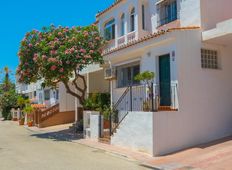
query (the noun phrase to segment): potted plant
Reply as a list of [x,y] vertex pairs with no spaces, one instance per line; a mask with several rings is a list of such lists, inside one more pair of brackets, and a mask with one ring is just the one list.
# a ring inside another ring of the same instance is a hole
[[24,125],[25,121],[25,116],[23,110],[24,109],[26,105],[30,103],[30,100],[25,98],[21,96],[20,95],[17,99],[17,104],[20,109],[19,111],[20,111],[19,121],[19,125]]
[[23,110],[23,112],[27,114],[28,123],[27,121],[28,128],[29,127],[33,126],[32,112],[33,113],[34,112],[34,108],[30,105],[26,105],[26,106]]
[[19,121],[19,125],[24,125],[25,121],[25,118],[23,117],[21,117]]
[[85,101],[83,106],[84,110],[84,117],[87,117],[87,115],[91,115],[95,114],[99,115],[103,115],[104,120],[103,118],[104,128],[106,129],[110,127],[109,114],[110,116],[110,94],[108,93],[93,93],[89,95],[89,96]]
[[104,121],[103,124],[104,122],[104,129],[109,129],[110,127],[110,118],[111,114],[110,116],[111,112],[111,108],[108,106],[104,106],[104,107],[101,111],[101,112],[103,115],[104,120],[103,118]]
[[155,109],[150,107],[152,104],[151,104],[154,91],[153,93],[152,89],[153,87],[151,86],[153,86],[152,82],[154,81],[155,74],[154,72],[146,71],[145,71],[135,76],[135,80],[140,81],[141,81],[145,84],[147,85],[148,89],[148,93],[149,97],[144,101],[143,102],[143,110],[145,111],[149,111],[153,109]]

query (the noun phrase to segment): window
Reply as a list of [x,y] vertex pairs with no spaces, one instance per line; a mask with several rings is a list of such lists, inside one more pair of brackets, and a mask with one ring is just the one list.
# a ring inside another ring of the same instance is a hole
[[145,19],[146,21],[145,14],[145,7],[146,6],[142,5],[142,29],[145,30]]
[[39,103],[42,104],[43,102],[42,93],[39,93]]
[[125,35],[125,14],[122,14],[121,19],[121,36]]
[[158,17],[158,26],[162,26],[163,25],[171,22],[177,19],[177,1],[175,0],[167,0],[163,2],[161,2],[161,3],[157,5]]
[[134,80],[134,77],[140,73],[140,67],[139,63],[135,63],[133,64],[117,67],[117,86],[118,88],[123,87],[125,87],[131,85],[138,85],[141,83],[138,81]]
[[131,32],[135,31],[135,8],[132,8],[130,15],[130,30]]
[[214,50],[202,49],[201,50],[201,64],[202,68],[213,69],[218,69],[218,52]]
[[37,95],[37,93],[38,92],[34,91],[34,97],[38,96]]
[[59,100],[59,90],[56,90],[56,99]]
[[115,39],[115,20],[114,19],[110,21],[105,24],[104,31],[104,36],[105,40],[110,40]]
[[44,96],[45,100],[50,100],[50,90],[45,90],[44,93],[45,98]]

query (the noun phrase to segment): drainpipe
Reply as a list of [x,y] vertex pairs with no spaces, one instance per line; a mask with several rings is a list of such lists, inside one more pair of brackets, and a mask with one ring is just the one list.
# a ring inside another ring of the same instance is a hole
[[[111,109],[113,109],[113,82],[114,81],[110,80],[110,91],[111,101],[110,105],[111,103]],[[110,61],[109,62],[110,68],[112,68],[112,65]]]

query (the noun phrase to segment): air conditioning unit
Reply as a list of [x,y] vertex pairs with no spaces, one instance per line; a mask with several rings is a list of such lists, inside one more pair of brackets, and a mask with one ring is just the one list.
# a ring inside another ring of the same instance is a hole
[[107,68],[106,67],[104,76],[106,80],[109,80],[116,79],[116,68],[112,67],[113,68]]

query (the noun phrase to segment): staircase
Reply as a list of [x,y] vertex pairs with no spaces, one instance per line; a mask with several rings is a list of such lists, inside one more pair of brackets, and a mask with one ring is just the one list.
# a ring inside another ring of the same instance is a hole
[[103,133],[99,139],[99,142],[107,144],[110,144],[111,142],[111,136],[116,132],[119,127],[119,126],[123,121],[129,112],[129,109],[130,111],[132,105],[131,104],[127,104],[125,110],[126,110],[124,115],[123,113],[122,116],[118,116],[117,111],[119,106],[123,103],[128,103],[128,99],[129,101],[132,96],[131,91],[131,89],[133,87],[128,87],[124,92],[120,98],[119,98],[117,102],[113,107],[112,111],[110,115],[110,125],[109,129],[103,129]]
[[42,122],[59,113],[59,104],[57,104],[41,112],[40,117],[40,121],[42,121]]

